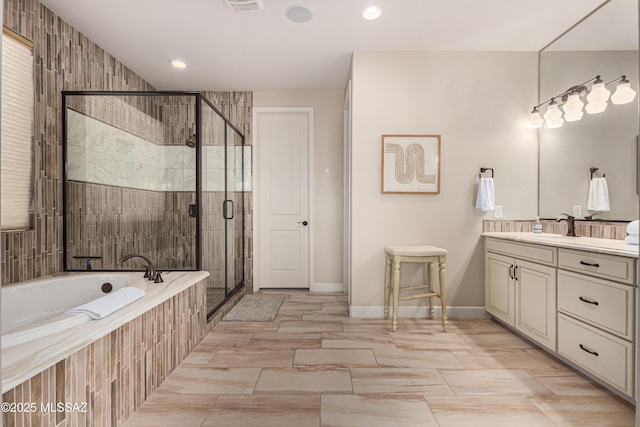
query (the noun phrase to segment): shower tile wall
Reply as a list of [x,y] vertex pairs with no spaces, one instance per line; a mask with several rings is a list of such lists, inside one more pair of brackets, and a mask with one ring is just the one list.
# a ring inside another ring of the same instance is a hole
[[[69,159],[67,193],[67,266],[71,269],[85,269],[85,257],[96,256],[101,258],[92,261],[92,269],[142,269],[144,265],[140,259],[133,259],[121,265],[118,261],[124,254],[137,253],[145,255],[160,269],[194,269],[196,265],[195,242],[195,220],[188,215],[188,206],[195,202],[195,159],[186,165],[184,151],[193,151],[185,146],[165,146],[163,123],[148,114],[157,111],[159,103],[151,97],[71,96],[66,99],[70,105],[83,113],[67,110],[67,155]],[[184,192],[184,181],[188,173],[192,175],[193,187],[190,192]],[[139,108],[141,104],[146,106],[142,112]]]
[[[244,135],[245,147],[245,153],[250,150],[253,139],[251,124],[253,112],[253,97],[251,92],[203,92],[204,96]],[[238,221],[235,222],[236,231],[235,236],[241,235],[240,231],[244,226],[244,254],[236,253],[236,259],[234,260],[235,268],[242,268],[244,265],[245,279],[245,283],[249,289],[253,289],[253,213],[252,196],[249,188],[245,187],[244,204],[244,224]],[[241,206],[239,198],[242,196],[237,193],[235,203],[237,207]],[[251,183],[251,175],[244,179]],[[237,246],[240,242],[236,241]]]
[[[72,110],[67,111],[67,153],[69,161],[68,178],[70,180],[157,191],[195,191],[195,150],[184,145],[167,145],[163,138],[163,123],[149,118],[155,122],[153,126],[145,125],[141,131],[136,125],[141,120],[130,120],[139,116],[149,117],[114,97],[99,97],[103,104],[112,105],[120,111],[129,111],[121,123],[112,122],[102,115],[88,116]],[[203,146],[203,191],[224,191],[225,179],[225,154],[223,146]],[[244,183],[246,189],[250,192],[251,180],[251,148],[245,149],[243,158],[242,147],[228,147],[227,157],[234,159],[232,174],[226,179],[230,180],[229,187],[241,192]],[[149,130],[149,135],[145,135],[145,130]],[[242,173],[243,165],[245,169],[244,177]]]
[[[153,87],[66,22],[35,0],[4,0],[4,25],[34,42],[34,56],[36,87],[34,114],[35,118],[33,223],[32,230],[2,233],[2,285],[18,282],[62,271],[63,267],[62,192],[62,160],[61,90],[98,90],[153,91]],[[95,264],[96,268],[112,268],[118,250],[143,252],[155,244],[166,249],[169,245],[140,238],[151,233],[156,224],[183,221],[168,210],[175,206],[193,202],[179,199],[180,193],[173,194],[164,201],[165,217],[141,222],[142,210],[133,209],[134,205],[162,206],[161,198],[150,189],[116,188],[95,183],[84,183],[85,189],[81,190],[77,184],[71,191],[100,194],[102,202],[115,205],[126,199],[130,205],[120,213],[127,226],[117,232],[128,232],[117,243],[101,241],[96,237],[78,244],[78,249],[91,255],[100,251],[103,259]],[[134,136],[153,142],[161,140],[166,144],[182,144],[193,132],[194,108],[152,101],[152,97],[139,97],[126,103],[129,108],[106,108],[102,102],[88,103],[83,99],[80,106],[70,102],[67,106],[117,127],[129,122],[125,130]],[[247,144],[251,143],[252,92],[204,92],[205,96],[243,133]],[[245,267],[246,283],[251,287],[252,277],[251,230],[251,195],[247,193],[245,207],[245,255],[235,263]],[[158,255],[176,261],[173,265],[165,268],[179,268],[179,260],[187,262],[187,255],[179,241],[177,251],[184,250],[184,256],[162,252]],[[104,233],[103,225],[86,223],[88,233]],[[131,106],[144,113],[130,117]],[[74,266],[83,268],[82,261],[78,260]],[[115,229],[105,231],[109,235],[116,233]],[[124,169],[122,178],[130,179]],[[158,121],[162,123],[162,130],[157,125]]]
[[84,256],[101,256],[99,260],[92,260],[93,269],[143,269],[143,264],[135,258],[121,265],[118,260],[123,254],[136,253],[143,254],[151,259],[155,266],[162,269],[195,269],[195,249],[194,242],[195,222],[184,207],[195,202],[194,193],[178,192],[161,192],[70,181],[67,186],[69,205],[67,224],[68,265],[72,269],[85,269]]

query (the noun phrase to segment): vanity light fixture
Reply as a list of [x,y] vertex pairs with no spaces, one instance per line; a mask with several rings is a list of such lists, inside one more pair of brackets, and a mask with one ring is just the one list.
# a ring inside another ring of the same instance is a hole
[[369,6],[363,11],[362,15],[364,19],[369,20],[373,20],[378,19],[381,15],[382,12],[380,8],[376,6]]
[[[631,103],[637,93],[631,88],[629,80],[624,75],[605,84],[599,75],[577,86],[571,87],[564,92],[534,107],[526,127],[533,128],[540,128],[546,120],[547,128],[557,128],[563,125],[564,121],[570,122],[580,120],[583,116],[584,102],[582,100],[585,96],[588,103],[584,110],[589,114],[597,114],[605,111],[608,105],[607,101],[610,99],[612,103],[617,105]],[[618,82],[616,90],[613,96],[606,86]],[[539,107],[549,103],[543,119],[540,115]],[[563,103],[559,106],[555,99],[560,99]],[[585,85],[592,83],[590,91]]]

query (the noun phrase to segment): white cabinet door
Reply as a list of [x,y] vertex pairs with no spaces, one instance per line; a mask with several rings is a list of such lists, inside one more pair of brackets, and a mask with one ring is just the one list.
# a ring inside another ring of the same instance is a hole
[[485,262],[485,307],[486,311],[502,321],[515,328],[515,281],[513,280],[514,262],[513,258],[491,253],[486,253]]
[[514,273],[516,284],[516,315],[515,328],[528,337],[550,349],[556,352],[556,269],[554,268],[519,260],[516,260]]

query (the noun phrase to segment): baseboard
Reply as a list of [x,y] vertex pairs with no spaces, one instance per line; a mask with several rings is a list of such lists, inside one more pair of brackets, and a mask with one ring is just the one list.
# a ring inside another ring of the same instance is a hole
[[310,292],[327,293],[332,293],[343,292],[344,287],[342,283],[313,283],[310,288]]
[[[472,319],[488,319],[490,317],[483,306],[453,306],[447,308],[447,318]],[[350,306],[350,317],[354,318],[375,319],[379,319],[384,318],[384,306]],[[398,314],[400,318],[426,318],[428,315],[428,306],[400,306],[398,309]],[[441,316],[441,306],[434,306],[436,318]]]

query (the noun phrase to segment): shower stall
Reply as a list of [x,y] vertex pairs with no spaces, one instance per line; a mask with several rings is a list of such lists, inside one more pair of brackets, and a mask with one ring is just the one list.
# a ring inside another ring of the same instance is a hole
[[140,254],[150,259],[154,267],[165,276],[188,270],[204,270],[210,273],[207,285],[207,310],[210,316],[246,283],[245,273],[248,255],[246,234],[247,195],[251,190],[251,149],[245,143],[245,136],[200,92],[67,92],[63,94],[64,222],[64,271],[93,270],[104,271],[145,270],[139,259],[119,261],[125,255]]

